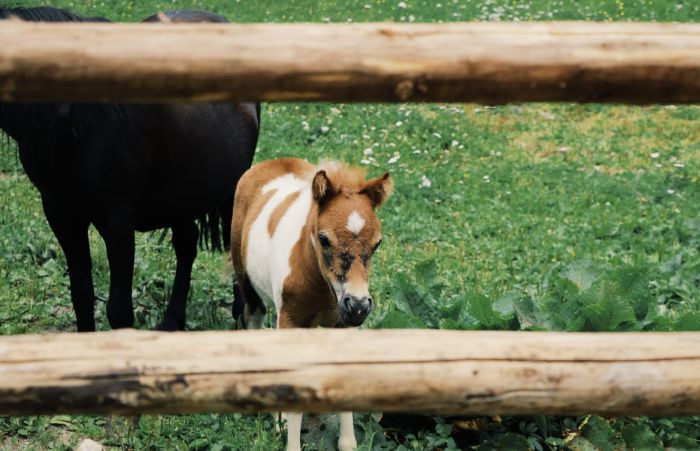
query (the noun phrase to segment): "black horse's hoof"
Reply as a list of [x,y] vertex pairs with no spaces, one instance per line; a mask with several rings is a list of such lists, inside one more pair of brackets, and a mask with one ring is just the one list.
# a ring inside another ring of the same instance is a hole
[[184,324],[180,324],[178,321],[173,318],[166,317],[158,326],[158,330],[163,331],[169,332],[180,331],[184,330]]

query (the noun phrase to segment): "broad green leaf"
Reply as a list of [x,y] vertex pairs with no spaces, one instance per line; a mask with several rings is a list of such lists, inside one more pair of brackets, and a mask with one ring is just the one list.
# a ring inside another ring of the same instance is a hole
[[591,441],[579,435],[572,440],[568,443],[568,449],[572,451],[600,451],[600,449],[594,445]]
[[696,312],[689,312],[682,315],[676,320],[674,330],[677,331],[700,331],[700,313]]
[[73,425],[73,420],[71,416],[65,415],[56,415],[58,416],[54,416],[49,419],[49,424],[59,426],[64,426],[69,427]]
[[415,268],[415,272],[416,278],[422,282],[425,282],[429,284],[428,286],[440,285],[437,282],[438,269],[436,261],[433,259],[428,259],[430,260],[425,260],[417,264]]
[[664,449],[666,451],[682,451],[696,449],[700,448],[700,443],[696,440],[689,437],[683,436],[679,436],[670,440],[666,445]]
[[498,443],[498,448],[502,450],[523,451],[529,451],[531,448],[527,439],[527,438],[522,435],[514,433],[505,433]]
[[469,313],[487,328],[492,328],[502,323],[503,319],[500,314],[493,309],[492,301],[483,294],[478,293],[472,295],[469,301]]
[[522,297],[514,302],[514,308],[519,325],[521,329],[527,329],[537,325],[539,322],[535,310],[534,303],[530,297]]
[[518,297],[516,292],[510,292],[505,294],[496,300],[493,304],[493,309],[497,311],[504,319],[508,319],[512,318],[515,312],[515,303]]
[[583,260],[574,263],[568,267],[566,271],[563,273],[563,277],[570,281],[578,288],[579,292],[582,292],[590,288],[599,276],[592,266],[590,261]]
[[406,274],[398,274],[396,278],[397,283],[396,285],[405,304],[415,316],[421,318],[426,325],[431,328],[437,328],[439,321],[439,316],[437,311],[436,302],[429,293],[424,292],[423,290],[419,289],[419,285],[410,280]]
[[630,424],[622,428],[621,434],[626,443],[628,448],[635,450],[663,451],[663,446],[661,442],[654,434],[647,425],[641,424]]
[[389,329],[393,328],[396,329],[419,328],[426,328],[426,326],[422,319],[410,313],[403,312],[396,310],[390,310],[384,317],[379,324],[379,328]]
[[604,299],[599,302],[585,306],[582,311],[591,327],[591,331],[615,331],[624,323],[636,323],[634,312],[628,302],[617,298],[619,299]]
[[673,273],[677,271],[681,268],[682,264],[682,254],[677,254],[672,257],[661,266],[660,271],[666,273]]
[[591,417],[583,429],[583,436],[592,444],[602,451],[625,450],[625,443],[619,434],[615,432],[607,421],[600,417]]

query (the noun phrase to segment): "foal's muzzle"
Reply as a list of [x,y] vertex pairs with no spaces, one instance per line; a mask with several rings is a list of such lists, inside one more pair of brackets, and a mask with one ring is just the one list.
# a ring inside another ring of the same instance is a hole
[[368,296],[358,297],[347,294],[344,295],[340,306],[341,318],[345,326],[354,327],[360,326],[371,312],[372,306],[372,298]]

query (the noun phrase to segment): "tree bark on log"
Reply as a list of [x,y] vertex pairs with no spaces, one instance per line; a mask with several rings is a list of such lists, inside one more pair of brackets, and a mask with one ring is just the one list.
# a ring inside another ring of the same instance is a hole
[[11,20],[0,23],[0,101],[127,101],[131,102],[290,101],[394,102],[417,101],[498,103],[532,101],[616,102],[639,104],[700,102],[700,24],[550,22],[546,23],[355,24],[267,24],[245,25],[209,24],[45,24]]
[[700,414],[700,333],[616,333],[473,332],[410,330],[297,330],[271,331],[166,333],[125,330],[111,332],[0,337],[0,415],[23,415],[61,413],[106,413],[127,414],[150,413],[291,411],[416,411],[446,414],[538,414],[673,415]]

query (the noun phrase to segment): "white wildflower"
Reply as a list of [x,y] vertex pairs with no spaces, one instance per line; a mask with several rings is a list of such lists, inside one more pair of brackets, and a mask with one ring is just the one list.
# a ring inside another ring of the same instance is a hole
[[396,152],[395,152],[393,156],[388,160],[388,164],[393,164],[397,162],[400,158],[400,153]]
[[421,188],[427,188],[431,187],[432,183],[424,174],[421,178],[421,182],[419,186]]
[[669,188],[668,190],[667,188],[667,192],[669,195],[673,195],[675,192],[674,190]]
[[363,155],[368,156],[373,154],[373,149],[371,148],[365,148],[363,151]]
[[407,4],[403,1],[398,3],[398,8],[402,8],[403,9],[407,8]]
[[563,145],[565,146],[561,146],[556,150],[559,152],[565,153],[568,152],[569,149],[568,146]]
[[309,123],[306,121],[302,121],[302,127],[304,131],[308,131],[310,128]]
[[681,162],[676,162],[675,164],[674,162],[674,167],[679,168],[684,168],[684,164]]
[[320,129],[322,133],[328,133],[329,131],[329,127],[327,126],[322,126]]
[[650,154],[650,157],[653,159],[658,159],[660,157],[660,153],[658,152],[654,152]]

